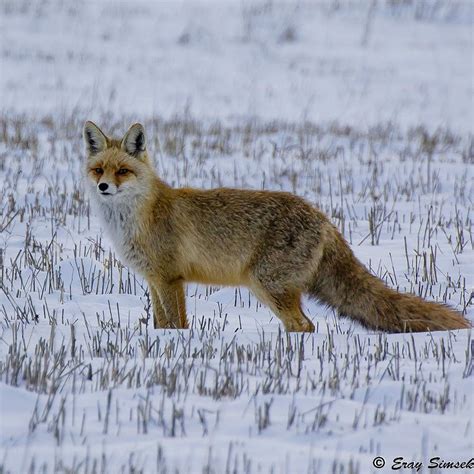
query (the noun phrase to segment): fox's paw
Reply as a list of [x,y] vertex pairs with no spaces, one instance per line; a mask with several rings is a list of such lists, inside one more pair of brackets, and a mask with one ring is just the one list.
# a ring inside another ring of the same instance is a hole
[[289,332],[315,332],[315,327],[311,320],[307,318],[306,318],[295,321],[296,320],[291,321],[291,323],[286,325],[286,330]]

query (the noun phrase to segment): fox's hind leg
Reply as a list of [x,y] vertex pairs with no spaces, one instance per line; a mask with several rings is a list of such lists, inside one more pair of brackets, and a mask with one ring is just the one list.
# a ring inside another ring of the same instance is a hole
[[283,323],[287,332],[315,332],[315,327],[311,320],[305,315],[301,308],[301,296],[299,292],[285,290],[277,291],[264,288],[261,283],[251,285],[252,290],[260,301],[268,306]]
[[296,257],[292,251],[284,252],[270,248],[266,248],[264,253],[259,255],[249,273],[250,287],[260,301],[267,305],[284,324],[286,330],[290,332],[314,332],[315,326],[303,312],[301,308],[301,295],[304,290],[303,278],[304,280],[305,261],[298,260],[298,253]]

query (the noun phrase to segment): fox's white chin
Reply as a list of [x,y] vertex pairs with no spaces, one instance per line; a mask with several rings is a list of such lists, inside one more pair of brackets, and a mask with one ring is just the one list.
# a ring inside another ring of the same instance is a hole
[[135,199],[140,195],[135,190],[126,188],[117,189],[112,191],[108,190],[104,192],[96,192],[96,196],[98,197],[99,201],[109,203],[116,202],[118,205],[119,201],[124,203],[133,199]]
[[120,193],[122,191],[118,190],[114,192],[99,192],[97,193],[100,197],[109,198],[107,197],[112,197]]

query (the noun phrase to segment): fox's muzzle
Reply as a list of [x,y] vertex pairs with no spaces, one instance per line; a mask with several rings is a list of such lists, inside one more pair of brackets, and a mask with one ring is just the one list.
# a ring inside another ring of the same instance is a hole
[[97,186],[98,193],[102,195],[114,195],[117,193],[117,189],[116,185],[107,183],[108,182],[99,182]]

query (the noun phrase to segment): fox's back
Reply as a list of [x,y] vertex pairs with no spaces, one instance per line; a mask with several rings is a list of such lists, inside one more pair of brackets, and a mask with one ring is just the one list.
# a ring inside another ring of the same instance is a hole
[[253,263],[270,248],[276,254],[281,250],[281,258],[286,260],[289,254],[311,258],[312,253],[321,236],[321,229],[328,223],[322,214],[299,197],[284,192],[254,191],[225,188],[210,190],[182,189],[174,190],[173,207],[173,223],[179,243],[178,255],[180,255],[188,271],[187,279],[225,284],[240,284]]

